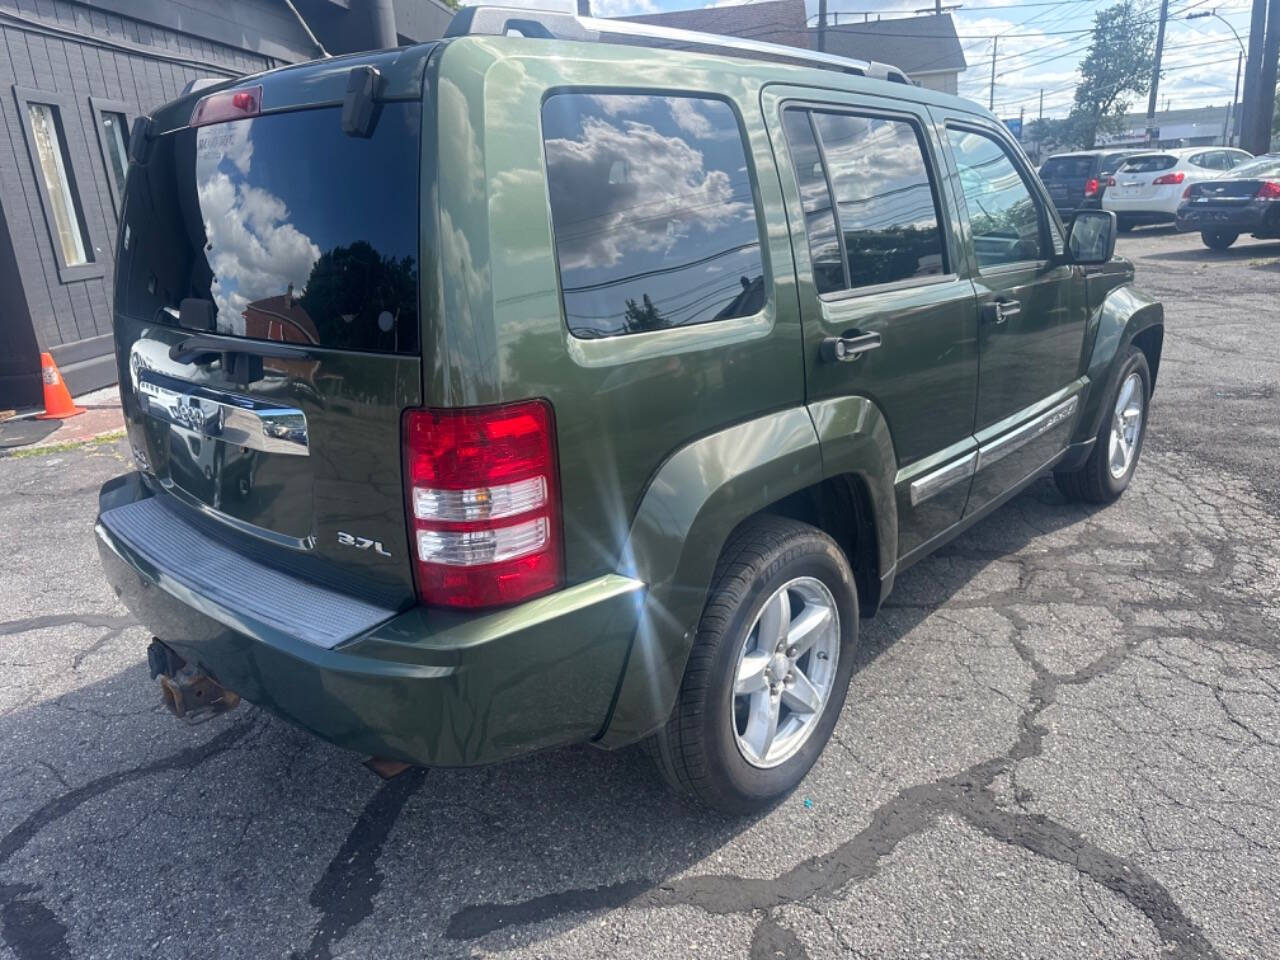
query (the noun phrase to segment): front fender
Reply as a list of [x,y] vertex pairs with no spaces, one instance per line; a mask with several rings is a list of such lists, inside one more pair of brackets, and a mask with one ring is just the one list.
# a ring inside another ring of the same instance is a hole
[[732,530],[748,517],[784,497],[822,480],[822,462],[814,424],[804,407],[794,407],[736,425],[688,444],[669,458],[655,474],[643,497],[624,547],[624,572],[649,585],[637,630],[610,717],[597,743],[612,748],[638,740],[665,722],[673,706],[719,555]]
[[1090,324],[1096,329],[1086,370],[1090,385],[1072,442],[1087,442],[1097,436],[1104,414],[1105,399],[1111,395],[1125,348],[1143,331],[1155,326],[1163,326],[1163,307],[1161,303],[1127,283],[1109,291],[1095,312]]

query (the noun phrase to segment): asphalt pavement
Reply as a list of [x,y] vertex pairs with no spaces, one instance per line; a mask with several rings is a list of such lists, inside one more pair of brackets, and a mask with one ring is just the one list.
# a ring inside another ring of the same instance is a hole
[[165,715],[144,663],[148,636],[115,600],[100,575],[91,531],[98,485],[129,467],[119,441],[0,459],[0,959],[49,958],[722,958],[1280,958],[1280,282],[1280,243],[1243,242],[1224,254],[1167,231],[1137,231],[1119,244],[1138,264],[1138,284],[1166,300],[1167,332],[1146,447],[1134,484],[1118,504],[1101,510],[1066,504],[1046,480],[903,576],[882,615],[864,626],[858,669],[833,743],[796,794],[763,818],[728,820],[669,797],[640,752],[569,748],[486,769],[412,771],[384,784],[347,754],[248,706],[195,727]]

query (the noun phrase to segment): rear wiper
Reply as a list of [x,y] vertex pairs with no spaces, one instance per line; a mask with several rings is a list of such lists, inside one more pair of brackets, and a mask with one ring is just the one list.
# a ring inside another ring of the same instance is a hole
[[208,362],[224,354],[232,353],[265,358],[304,359],[309,356],[309,348],[302,345],[246,340],[231,340],[227,338],[202,334],[198,334],[186,338],[172,345],[169,351],[169,358],[177,363]]

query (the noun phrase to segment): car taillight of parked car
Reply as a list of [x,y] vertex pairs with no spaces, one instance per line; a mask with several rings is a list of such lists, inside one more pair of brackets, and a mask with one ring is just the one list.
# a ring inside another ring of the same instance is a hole
[[1192,193],[1193,187],[1194,185],[1189,184],[1184,190],[1181,196],[1183,200],[1189,199]]
[[1114,176],[1108,176],[1106,181],[1106,185],[1108,188],[1116,186],[1116,181]]
[[1101,185],[1099,179],[1095,178],[1090,178],[1085,182],[1084,195],[1087,198],[1094,198],[1098,193]]
[[489,407],[411,410],[404,417],[405,475],[418,597],[424,604],[470,608],[512,604],[549,591],[561,584],[563,554],[557,462],[552,408],[546,401],[538,400]]
[[1280,199],[1280,182],[1271,181],[1267,181],[1262,183],[1255,194],[1255,198],[1259,199],[1276,200]]
[[1156,178],[1152,181],[1153,185],[1174,185],[1183,183],[1186,174],[1182,171],[1165,174]]

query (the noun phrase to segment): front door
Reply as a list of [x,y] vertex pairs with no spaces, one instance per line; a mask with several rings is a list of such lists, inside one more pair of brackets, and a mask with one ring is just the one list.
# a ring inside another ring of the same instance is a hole
[[977,389],[977,320],[972,283],[957,271],[950,237],[952,221],[942,204],[937,173],[942,167],[926,111],[901,101],[825,91],[808,96],[777,94],[765,97],[766,116],[773,127],[796,259],[804,332],[807,398],[811,406],[846,397],[867,398],[887,420],[897,462],[898,552],[902,557],[961,519],[974,460],[973,422]]
[[979,313],[980,366],[974,434],[980,446],[978,468],[966,511],[977,511],[1043,467],[1064,447],[1076,410],[1087,313],[1083,280],[1077,269],[1061,262],[1062,235],[1042,192],[1021,155],[1002,131],[968,118],[946,120],[943,128],[952,166],[955,200],[974,254],[974,277]]

